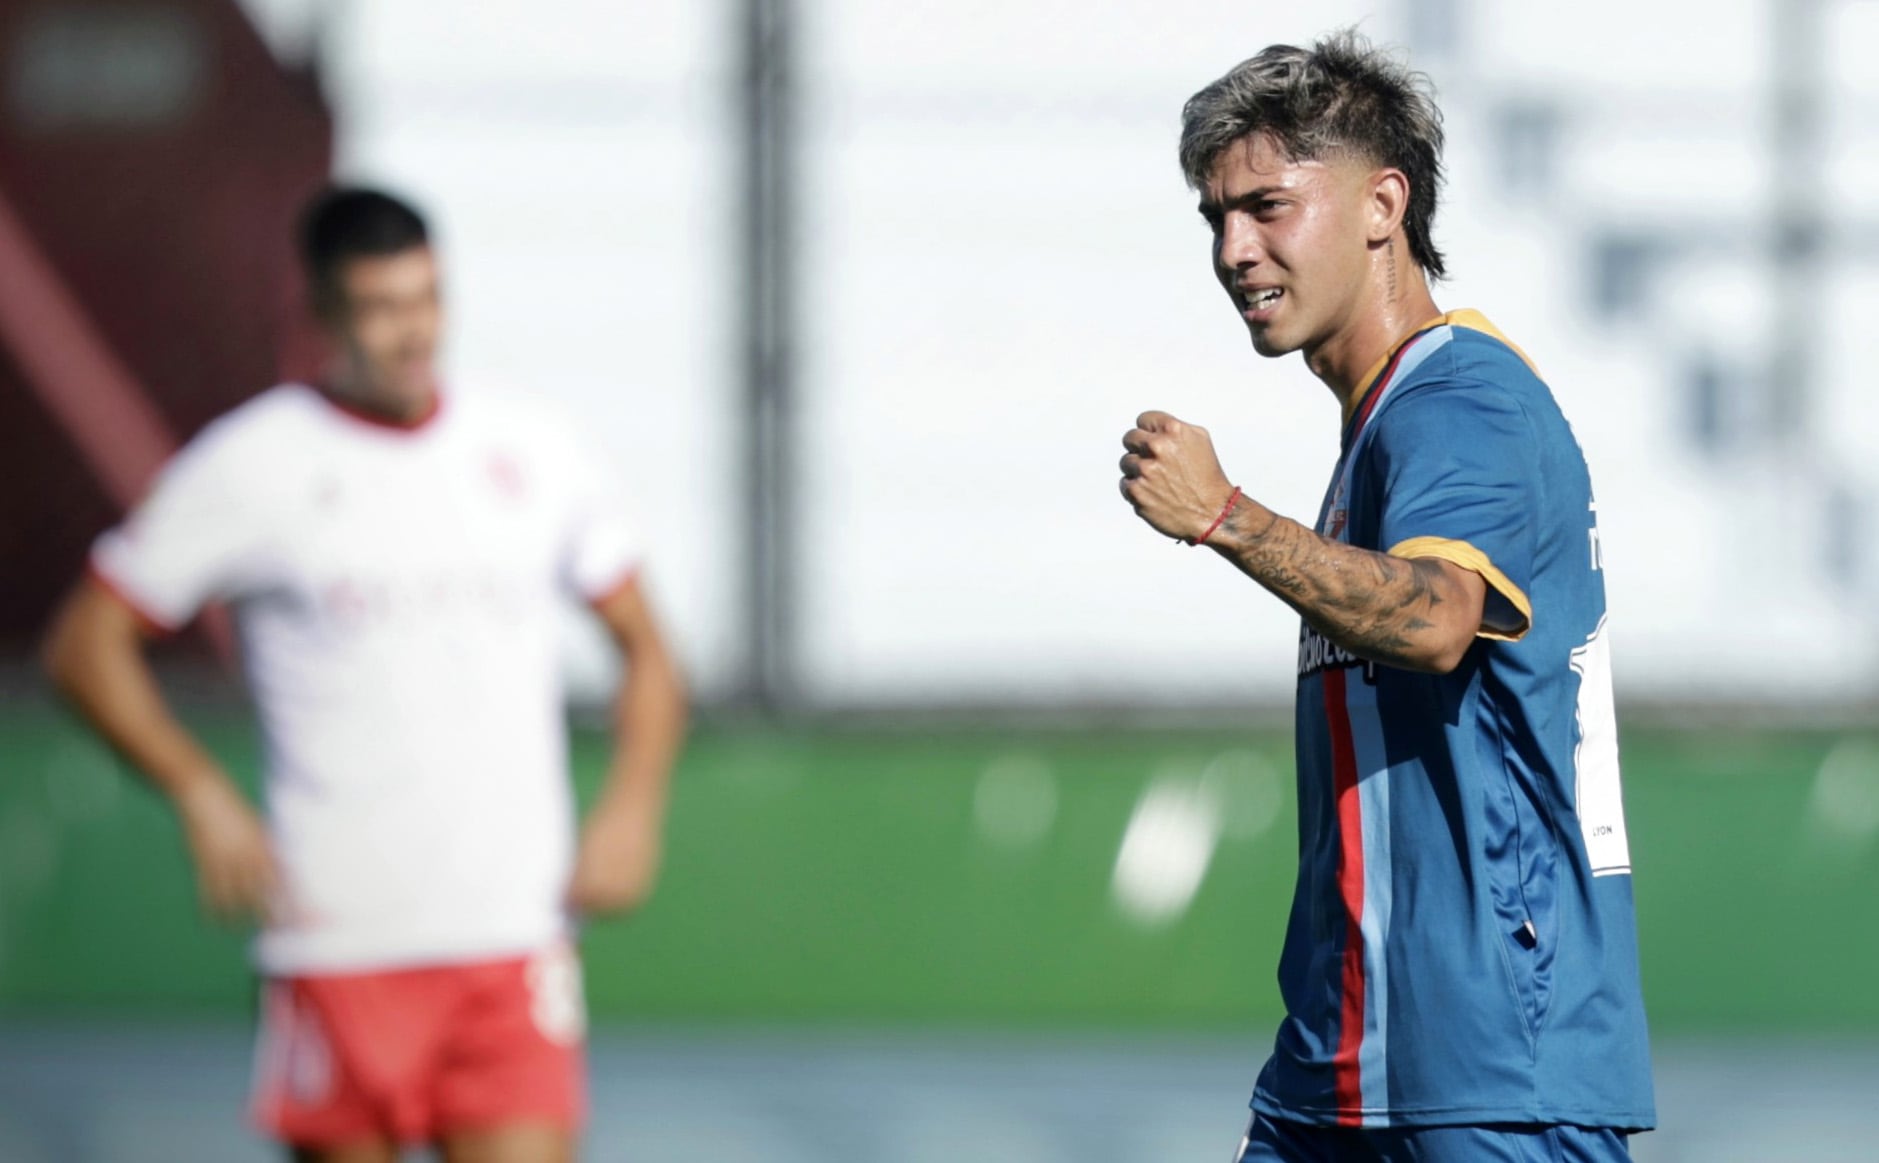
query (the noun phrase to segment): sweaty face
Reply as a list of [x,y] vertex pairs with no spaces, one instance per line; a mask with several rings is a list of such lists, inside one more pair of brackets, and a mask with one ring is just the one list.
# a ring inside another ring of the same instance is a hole
[[1256,350],[1268,358],[1303,349],[1309,352],[1336,335],[1354,314],[1362,298],[1369,259],[1365,191],[1369,168],[1343,159],[1291,161],[1267,134],[1254,134],[1222,151],[1204,188],[1200,210],[1213,232],[1213,260],[1216,274],[1248,327]]
[[350,364],[352,389],[363,396],[359,402],[392,415],[409,416],[426,410],[434,394],[434,361],[443,318],[435,258],[429,246],[419,246],[385,256],[354,257],[345,261],[337,273],[336,296],[329,320]]

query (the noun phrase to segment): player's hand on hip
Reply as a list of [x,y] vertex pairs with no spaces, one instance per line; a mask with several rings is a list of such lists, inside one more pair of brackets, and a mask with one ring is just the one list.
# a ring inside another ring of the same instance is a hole
[[1199,539],[1215,521],[1234,490],[1222,470],[1207,430],[1162,412],[1152,411],[1142,414],[1122,442],[1127,451],[1120,461],[1122,494],[1142,519],[1166,536],[1190,542]]
[[638,909],[650,896],[658,874],[662,843],[655,815],[624,799],[603,799],[591,812],[583,828],[567,901],[572,910],[583,915],[617,914]]
[[178,795],[175,802],[196,872],[199,895],[205,908],[221,920],[268,919],[278,911],[280,878],[265,825],[243,794],[225,777],[218,774],[201,780]]

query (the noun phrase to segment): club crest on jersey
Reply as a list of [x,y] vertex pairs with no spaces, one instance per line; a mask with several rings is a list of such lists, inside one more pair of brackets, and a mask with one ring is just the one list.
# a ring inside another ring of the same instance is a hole
[[1341,473],[1335,487],[1327,512],[1321,534],[1337,540],[1343,540],[1343,535],[1348,523],[1348,512],[1345,481]]
[[1301,624],[1298,661],[1298,675],[1300,679],[1331,669],[1361,668],[1365,682],[1374,683],[1376,663],[1352,654],[1306,624]]

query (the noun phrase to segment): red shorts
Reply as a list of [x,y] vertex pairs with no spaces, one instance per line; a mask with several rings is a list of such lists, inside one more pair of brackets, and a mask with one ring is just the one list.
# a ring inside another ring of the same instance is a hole
[[327,1148],[368,1139],[422,1144],[462,1131],[544,1120],[575,1132],[585,1114],[584,1013],[578,957],[569,947],[559,946],[534,956],[426,968],[271,979],[266,983],[255,1072],[254,1119],[265,1132],[289,1144]]

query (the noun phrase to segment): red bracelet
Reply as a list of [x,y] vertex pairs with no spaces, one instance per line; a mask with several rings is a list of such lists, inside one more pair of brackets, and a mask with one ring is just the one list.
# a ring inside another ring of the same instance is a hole
[[1236,486],[1231,493],[1219,515],[1203,534],[1191,544],[1193,548],[1207,543],[1208,538],[1214,534],[1226,520],[1242,495],[1242,490]]

